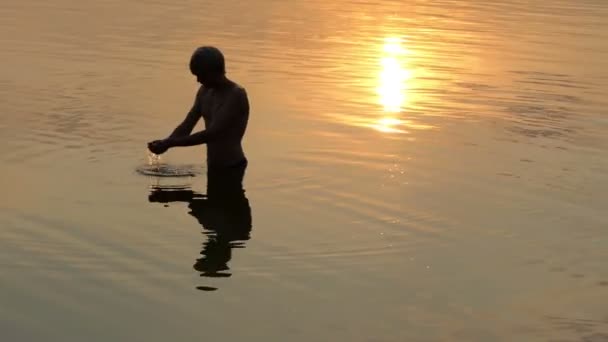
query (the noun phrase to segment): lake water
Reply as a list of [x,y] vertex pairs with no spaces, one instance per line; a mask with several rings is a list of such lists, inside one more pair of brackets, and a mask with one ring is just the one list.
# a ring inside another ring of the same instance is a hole
[[[0,112],[0,161],[2,168],[0,210],[0,341],[608,341],[608,1],[365,0],[146,1],[6,0],[0,10]],[[146,142],[166,136],[187,113],[198,85],[188,69],[189,54],[199,45],[217,45],[226,55],[229,76],[247,88],[252,114],[244,145],[250,162],[245,177],[246,198],[234,207],[217,207],[206,202],[205,147],[172,150],[161,158],[166,167],[189,170],[191,177],[144,177],[135,171],[148,163]],[[180,196],[198,197],[200,206],[191,207]]]

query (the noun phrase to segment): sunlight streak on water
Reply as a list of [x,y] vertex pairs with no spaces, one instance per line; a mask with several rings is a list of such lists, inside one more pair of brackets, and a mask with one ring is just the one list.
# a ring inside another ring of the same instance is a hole
[[402,45],[401,39],[397,38],[386,38],[383,47],[383,55],[381,59],[381,64],[382,68],[379,77],[379,85],[377,90],[380,97],[380,102],[383,106],[386,112],[395,113],[399,113],[406,100],[407,90],[407,82],[411,77],[411,71],[404,67],[403,58],[408,52]]
[[383,113],[380,118],[373,121],[370,126],[376,130],[385,133],[406,133],[405,128],[424,129],[432,128],[428,125],[418,125],[409,120],[402,119],[404,107],[408,104],[408,89],[410,84],[413,80],[413,71],[407,67],[407,56],[412,52],[408,50],[403,39],[396,37],[388,37],[384,39],[380,61],[381,68],[377,79],[378,83],[376,90],[379,97],[378,102],[382,105]]

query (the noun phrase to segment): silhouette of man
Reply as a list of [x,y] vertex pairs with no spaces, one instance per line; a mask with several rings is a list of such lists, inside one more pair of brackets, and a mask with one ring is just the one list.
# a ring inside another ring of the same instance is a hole
[[[148,143],[149,150],[156,154],[161,154],[174,147],[191,146],[207,144],[207,160],[208,168],[219,169],[224,168],[239,167],[248,164],[242,146],[242,139],[246,131],[249,115],[249,103],[247,94],[244,88],[226,77],[224,56],[219,49],[209,46],[196,48],[190,60],[190,70],[201,84],[192,107],[184,119],[167,138],[153,141]],[[195,126],[202,116],[205,124],[205,129],[195,133],[191,134]]]
[[[224,56],[216,47],[205,46],[195,49],[190,61],[190,70],[201,84],[192,107],[184,119],[167,138],[148,142],[148,149],[155,154],[161,154],[174,147],[191,146],[207,144],[207,197],[188,190],[171,191],[160,189],[153,190],[149,197],[150,202],[189,202],[190,214],[196,218],[209,236],[194,267],[204,276],[217,277],[230,276],[222,271],[227,271],[232,248],[243,247],[237,241],[248,240],[251,229],[251,213],[248,201],[244,194],[242,182],[248,162],[242,147],[242,139],[245,133],[249,117],[249,105],[247,93],[244,88],[226,77]],[[192,134],[193,129],[202,116],[206,129]]]

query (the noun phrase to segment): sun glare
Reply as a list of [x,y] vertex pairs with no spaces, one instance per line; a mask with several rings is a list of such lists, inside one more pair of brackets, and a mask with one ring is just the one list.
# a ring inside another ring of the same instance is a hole
[[386,38],[383,46],[383,53],[380,60],[380,65],[379,84],[377,90],[379,97],[379,101],[385,112],[391,114],[380,119],[377,123],[376,127],[379,131],[386,132],[399,132],[398,126],[402,124],[402,121],[395,117],[400,113],[406,101],[407,91],[407,82],[411,77],[411,72],[404,67],[404,59],[408,52],[401,39],[397,38]]

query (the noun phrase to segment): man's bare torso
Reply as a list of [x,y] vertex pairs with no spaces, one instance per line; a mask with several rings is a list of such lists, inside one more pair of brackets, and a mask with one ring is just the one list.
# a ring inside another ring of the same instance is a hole
[[235,83],[231,82],[230,86],[221,89],[201,88],[197,95],[197,99],[200,105],[200,113],[205,123],[206,130],[215,124],[220,124],[225,125],[220,137],[213,141],[207,142],[207,160],[209,167],[224,167],[236,165],[246,159],[242,146],[242,139],[247,127],[249,112],[249,105],[247,95],[244,88]]

